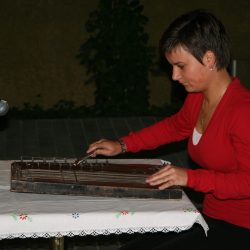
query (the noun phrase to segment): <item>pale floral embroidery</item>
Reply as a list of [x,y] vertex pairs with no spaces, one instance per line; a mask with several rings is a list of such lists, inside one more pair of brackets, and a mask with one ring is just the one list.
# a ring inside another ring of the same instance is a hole
[[12,214],[12,218],[13,216],[14,220],[19,221],[27,221],[32,222],[32,220],[31,216],[27,215],[29,214],[22,213],[20,214]]
[[72,213],[72,218],[77,219],[80,217],[80,214],[76,212],[74,213]]
[[184,212],[189,212],[198,213],[198,210],[195,208],[186,208],[185,207]]
[[130,214],[131,215],[135,214],[133,213],[135,212],[131,212],[127,210],[123,210],[121,211],[116,214],[116,218],[119,218],[121,216],[125,216]]

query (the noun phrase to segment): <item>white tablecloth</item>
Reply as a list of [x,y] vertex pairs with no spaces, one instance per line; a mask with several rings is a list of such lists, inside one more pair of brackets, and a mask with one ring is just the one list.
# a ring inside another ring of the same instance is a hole
[[0,161],[0,239],[10,238],[43,237],[53,237],[83,235],[101,235],[141,232],[139,233],[160,231],[164,232],[173,231],[177,232],[191,228],[194,223],[199,223],[203,228],[206,234],[208,227],[203,217],[184,193],[182,200],[116,198],[58,195],[36,194],[10,192],[10,171],[11,161]]

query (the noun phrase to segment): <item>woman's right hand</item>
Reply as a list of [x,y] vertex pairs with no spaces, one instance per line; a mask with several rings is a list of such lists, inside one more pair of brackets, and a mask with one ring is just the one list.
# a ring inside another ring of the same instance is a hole
[[91,154],[92,154],[92,157],[94,157],[98,155],[110,156],[114,156],[119,154],[122,152],[122,148],[120,143],[118,140],[114,140],[103,139],[99,140],[90,144],[86,152],[86,153]]

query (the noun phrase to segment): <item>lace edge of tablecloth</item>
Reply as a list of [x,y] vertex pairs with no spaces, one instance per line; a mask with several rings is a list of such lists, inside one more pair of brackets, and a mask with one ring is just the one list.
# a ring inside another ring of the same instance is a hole
[[[172,232],[176,232],[178,233],[182,231],[190,229],[192,225],[188,226],[176,227],[155,227],[143,228],[141,227],[129,229],[127,228],[107,229],[101,230],[102,229],[96,230],[83,230],[69,231],[53,232],[25,233],[20,233],[12,234],[0,235],[0,240],[4,239],[25,238],[40,238],[38,237],[46,238],[57,237],[61,237],[68,236],[66,237],[81,236],[85,236],[90,235],[94,236],[101,235],[120,234],[124,233],[131,234],[135,233],[160,232],[165,232],[163,233]],[[199,221],[200,222],[196,222],[200,224],[204,229],[206,236],[207,234],[208,227]]]

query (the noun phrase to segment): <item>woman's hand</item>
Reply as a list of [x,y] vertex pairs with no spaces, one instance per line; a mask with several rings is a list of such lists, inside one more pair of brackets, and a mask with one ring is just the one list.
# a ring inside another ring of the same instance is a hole
[[98,155],[110,156],[114,156],[120,154],[122,151],[121,145],[119,141],[117,140],[115,140],[101,139],[89,145],[87,152],[88,154],[93,152],[92,157],[94,157]]
[[146,180],[147,183],[152,186],[160,186],[158,187],[161,191],[162,190],[172,186],[177,185],[182,186],[186,186],[187,184],[187,171],[186,169],[182,167],[178,167],[170,164],[168,164],[154,174],[148,177]]

